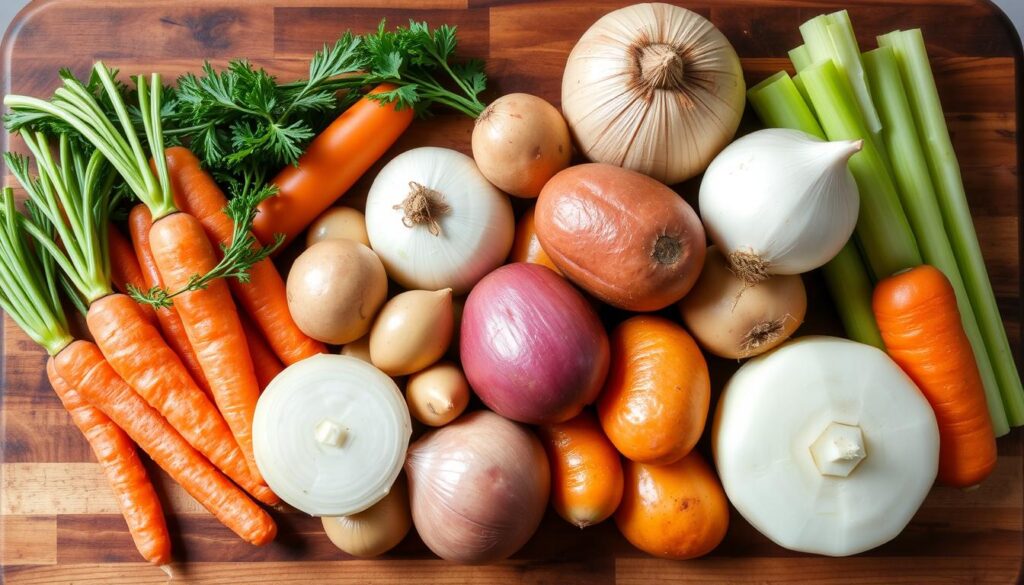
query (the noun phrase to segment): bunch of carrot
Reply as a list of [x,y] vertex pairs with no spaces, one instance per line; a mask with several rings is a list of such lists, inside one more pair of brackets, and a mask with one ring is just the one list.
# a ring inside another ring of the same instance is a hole
[[[115,82],[101,62],[94,69],[117,115],[110,119],[84,85],[69,76],[50,101],[11,95],[4,100],[14,110],[41,112],[64,121],[96,148],[89,157],[65,135],[61,135],[55,159],[45,134],[20,131],[36,162],[36,177],[29,173],[28,159],[8,154],[8,163],[29,195],[30,218],[16,213],[8,195],[6,239],[17,242],[21,266],[0,275],[7,290],[36,286],[25,307],[46,299],[50,314],[39,322],[17,321],[28,333],[46,346],[52,357],[48,370],[54,387],[91,443],[112,483],[141,554],[161,566],[169,561],[169,547],[159,503],[136,457],[132,440],[217,518],[247,541],[261,546],[277,534],[273,519],[249,497],[271,505],[280,501],[263,482],[252,452],[252,418],[260,391],[286,365],[325,351],[324,345],[304,335],[293,323],[287,307],[283,279],[248,230],[254,209],[243,214],[248,222],[241,226],[226,214],[227,199],[189,151],[181,147],[164,150],[160,125],[161,78],[137,79],[139,108],[152,158],[146,155]],[[131,244],[107,220],[115,172],[141,202],[130,215]],[[85,316],[95,343],[70,339],[54,285],[61,280]],[[156,288],[171,290],[154,310],[122,293]],[[211,275],[242,275],[230,284]],[[23,234],[34,240],[30,247],[20,241]],[[254,208],[258,200],[240,203]],[[240,315],[234,300],[248,313]]]

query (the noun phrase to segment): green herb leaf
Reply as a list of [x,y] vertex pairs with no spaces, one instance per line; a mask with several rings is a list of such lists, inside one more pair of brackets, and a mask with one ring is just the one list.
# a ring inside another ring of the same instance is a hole
[[230,245],[221,245],[223,256],[216,266],[204,275],[195,274],[191,276],[185,286],[173,293],[161,287],[154,287],[144,292],[131,286],[129,293],[136,301],[159,308],[172,306],[174,297],[187,292],[206,289],[211,282],[219,278],[234,278],[241,282],[249,282],[251,269],[253,265],[269,257],[284,241],[283,234],[277,234],[274,243],[267,246],[260,246],[258,241],[250,231],[260,203],[276,193],[277,187],[271,184],[256,184],[250,181],[232,184],[233,197],[229,201],[225,212],[233,222],[233,231]]

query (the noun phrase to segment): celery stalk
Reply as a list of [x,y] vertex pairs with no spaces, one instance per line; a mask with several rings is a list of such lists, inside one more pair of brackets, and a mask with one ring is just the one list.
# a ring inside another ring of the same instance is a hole
[[942,215],[930,175],[926,157],[918,141],[917,130],[901,79],[894,53],[890,47],[883,47],[863,54],[862,61],[870,83],[873,99],[883,124],[882,137],[886,144],[900,196],[925,261],[941,270],[948,278],[955,292],[963,326],[971,345],[984,387],[995,434],[1000,437],[1010,431],[994,369],[989,359],[984,340],[973,310],[951,245],[944,228]]
[[1010,426],[1024,426],[1024,391],[978,242],[955,153],[950,138],[920,29],[907,31],[897,31],[877,38],[880,46],[891,47],[894,51],[917,129],[919,142],[924,148],[945,226],[997,379]]
[[789,56],[797,72],[812,64],[813,61],[809,51],[805,45],[801,45],[789,51]]
[[[846,333],[851,339],[885,349],[871,307],[872,285],[856,246],[852,238],[833,259],[821,268],[831,295],[835,303]],[[795,129],[825,139],[824,133],[793,81],[783,70],[748,91],[748,100],[765,126]]]
[[812,64],[831,59],[839,72],[845,79],[854,95],[864,121],[869,132],[876,137],[881,130],[881,121],[872,101],[867,79],[860,60],[860,52],[847,11],[843,10],[835,13],[820,15],[802,24],[800,30]]
[[798,74],[792,78],[793,83],[797,89],[801,97],[804,101],[804,103],[808,110],[812,112],[816,119],[817,115],[810,103],[810,99],[802,80]]
[[885,159],[861,117],[855,98],[832,61],[824,61],[808,67],[800,75],[826,136],[831,140],[863,139],[864,143],[861,151],[850,158],[849,167],[859,187],[861,203],[856,232],[865,253],[865,258],[875,278],[884,278],[901,270],[919,265],[922,261],[914,236],[901,205]]

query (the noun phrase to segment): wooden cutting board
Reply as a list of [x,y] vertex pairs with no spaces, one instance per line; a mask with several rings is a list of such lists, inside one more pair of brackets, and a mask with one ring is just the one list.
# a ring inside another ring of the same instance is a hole
[[[224,583],[505,582],[537,583],[638,584],[665,580],[725,583],[1012,583],[1020,580],[1024,538],[1022,431],[999,440],[999,465],[981,489],[970,493],[936,487],[905,533],[885,546],[853,558],[833,559],[790,553],[758,534],[734,512],[727,540],[708,558],[686,562],[659,561],[634,550],[609,522],[580,532],[551,514],[532,541],[510,561],[491,566],[461,567],[435,559],[414,534],[380,560],[352,560],[332,546],[323,534],[318,520],[295,513],[275,513],[281,532],[275,544],[257,549],[236,538],[158,471],[182,582]],[[396,24],[411,18],[458,24],[462,55],[486,58],[491,79],[489,96],[524,90],[558,103],[561,73],[568,52],[582,32],[603,13],[629,2],[602,0],[503,1],[494,0],[317,0],[279,1],[253,0],[168,1],[69,0],[32,3],[16,20],[3,43],[3,91],[45,96],[57,85],[56,69],[68,65],[81,76],[96,58],[131,74],[161,71],[168,80],[185,71],[197,71],[205,58],[222,67],[232,57],[244,57],[287,78],[303,77],[309,55],[344,30],[368,31],[383,17]],[[894,28],[924,28],[985,256],[1013,346],[1020,353],[1020,140],[1017,114],[1021,88],[1021,44],[1009,21],[992,4],[978,0],[853,1],[801,0],[702,0],[681,3],[711,19],[728,36],[742,58],[749,85],[787,65],[786,50],[799,43],[797,25],[818,13],[848,7],[863,47],[874,47],[874,36]],[[0,501],[0,558],[9,583],[165,583],[162,572],[141,563],[93,456],[44,379],[45,354],[5,318],[2,357],[2,497]],[[468,150],[472,121],[444,114],[416,124],[390,155],[414,145],[432,144]],[[836,317],[818,275],[807,276],[811,313],[800,333],[836,332]],[[736,365],[711,359],[714,386],[720,388]],[[348,199],[358,201],[368,185],[365,179]],[[696,185],[691,182],[680,191],[691,196]]]

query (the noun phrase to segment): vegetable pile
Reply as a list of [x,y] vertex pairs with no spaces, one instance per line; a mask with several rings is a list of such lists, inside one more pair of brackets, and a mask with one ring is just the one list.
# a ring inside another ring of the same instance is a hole
[[[123,83],[101,62],[83,82],[65,71],[51,99],[6,95],[8,129],[21,137],[29,156],[7,152],[5,162],[28,196],[19,211],[11,188],[0,193],[0,306],[49,356],[47,378],[100,460],[142,558],[167,570],[172,554],[164,511],[136,450],[142,450],[224,525],[255,546],[272,542],[278,527],[266,506],[288,506],[321,519],[326,537],[348,555],[384,555],[413,531],[439,557],[461,563],[496,563],[516,553],[536,532],[548,506],[580,530],[611,519],[626,540],[645,553],[673,560],[707,555],[727,538],[731,504],[753,527],[784,548],[833,556],[856,554],[894,539],[911,520],[935,482],[967,489],[984,481],[998,464],[996,437],[1024,424],[1024,394],[984,265],[920,31],[899,31],[879,37],[880,48],[861,54],[846,11],[815,17],[799,28],[805,43],[790,53],[797,75],[781,72],[747,90],[738,54],[711,21],[667,4],[639,4],[611,12],[590,26],[569,55],[562,81],[561,109],[537,96],[515,92],[486,103],[483,63],[456,57],[456,29],[419,23],[343,36],[311,57],[307,79],[284,83],[244,60],[180,77],[172,89],[156,74]],[[419,114],[443,110],[475,120],[466,152],[430,145],[392,154],[392,147]],[[807,336],[793,340],[809,309],[803,274],[821,269],[848,338]],[[744,362],[718,394],[707,356]],[[364,204],[334,205],[380,159]],[[765,127],[734,140],[747,99]],[[72,337],[64,306],[82,311],[92,341]],[[700,176],[696,210],[670,186]],[[291,243],[293,262],[273,257]]]

